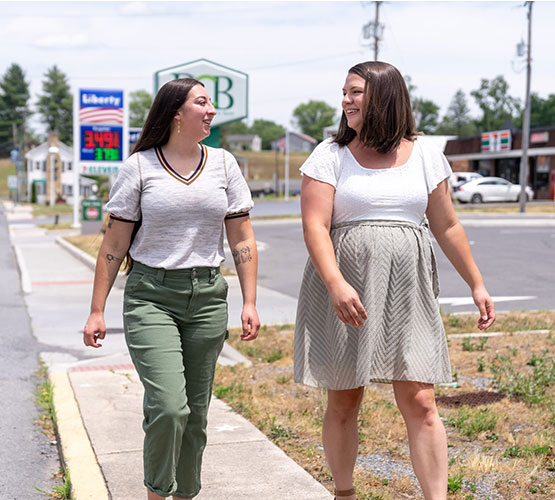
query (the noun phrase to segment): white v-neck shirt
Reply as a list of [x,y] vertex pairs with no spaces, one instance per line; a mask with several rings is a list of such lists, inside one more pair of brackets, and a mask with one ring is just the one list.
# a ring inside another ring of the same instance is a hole
[[154,148],[131,155],[124,163],[110,192],[110,200],[105,209],[116,218],[131,222],[142,218],[142,224],[130,248],[130,254],[133,259],[151,267],[169,269],[181,269],[199,267],[218,267],[224,259],[223,239],[224,219],[248,213],[253,205],[250,190],[233,155],[226,150],[202,146],[202,158],[196,170],[187,177],[180,176]]
[[376,169],[366,168],[359,164],[348,147],[341,146],[328,139],[319,144],[301,167],[302,174],[331,185],[335,188],[332,218],[332,226],[342,223],[363,220],[392,220],[405,221],[421,224],[424,218],[428,203],[428,196],[442,181],[451,175],[451,168],[442,152],[433,146],[417,138],[414,142],[413,149],[407,162],[401,166],[384,169]]

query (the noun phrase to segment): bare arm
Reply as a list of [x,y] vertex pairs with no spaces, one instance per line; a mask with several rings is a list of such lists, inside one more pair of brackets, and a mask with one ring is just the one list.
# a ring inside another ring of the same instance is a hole
[[225,225],[228,242],[232,253],[240,283],[243,297],[243,308],[241,316],[242,326],[243,332],[241,336],[241,340],[252,340],[256,338],[260,327],[260,323],[256,309],[257,263],[257,250],[255,237],[249,217],[225,219]]
[[84,329],[84,341],[85,345],[97,348],[102,346],[96,340],[105,338],[106,330],[104,319],[104,311],[107,298],[122,263],[129,248],[134,224],[111,219],[108,224],[104,238],[98,254],[96,265],[90,315]]
[[301,206],[304,240],[312,262],[327,289],[336,314],[343,323],[361,327],[367,315],[356,291],[344,279],[337,265],[334,249],[330,236],[331,221],[335,191],[334,187],[327,183],[321,182],[307,176],[303,176],[301,192]]
[[432,193],[429,197],[427,212],[430,228],[438,243],[444,253],[460,275],[471,289],[474,301],[480,312],[478,326],[481,330],[488,328],[495,321],[495,312],[494,305],[484,285],[482,276],[474,260],[463,228],[457,217],[451,202],[447,180],[444,180]]

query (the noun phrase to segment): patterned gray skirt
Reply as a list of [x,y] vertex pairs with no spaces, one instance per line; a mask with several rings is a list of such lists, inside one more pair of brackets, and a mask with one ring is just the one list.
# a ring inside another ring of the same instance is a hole
[[331,229],[331,236],[339,269],[345,279],[357,291],[369,317],[361,328],[347,325],[340,321],[334,310],[323,282],[309,259],[305,269],[298,304],[295,332],[294,357],[294,380],[303,384],[337,390],[351,389],[367,385],[372,382],[415,381],[434,384],[452,381],[446,337],[440,315],[438,300],[439,289],[436,262],[427,224],[417,225],[409,222],[369,220],[341,224]]

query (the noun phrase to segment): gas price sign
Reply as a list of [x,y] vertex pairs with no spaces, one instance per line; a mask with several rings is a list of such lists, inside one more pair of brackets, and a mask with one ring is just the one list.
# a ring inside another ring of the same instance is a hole
[[81,125],[81,148],[80,161],[117,162],[122,160],[122,126],[100,125]]

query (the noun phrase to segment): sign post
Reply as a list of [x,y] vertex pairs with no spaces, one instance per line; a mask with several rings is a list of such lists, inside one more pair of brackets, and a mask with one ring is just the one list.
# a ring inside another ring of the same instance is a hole
[[80,174],[97,175],[107,175],[116,174],[129,152],[128,129],[128,112],[127,99],[123,90],[101,89],[78,89],[74,96],[74,180],[73,189],[74,193],[73,227],[80,227],[79,220],[79,203],[80,199],[79,178]]
[[180,78],[193,78],[200,81],[205,87],[217,112],[212,122],[211,135],[203,141],[208,146],[219,147],[220,132],[219,127],[224,124],[243,119],[248,116],[248,75],[242,72],[205,59],[199,59],[187,63],[163,69],[154,73],[154,95],[166,83],[172,80]]

